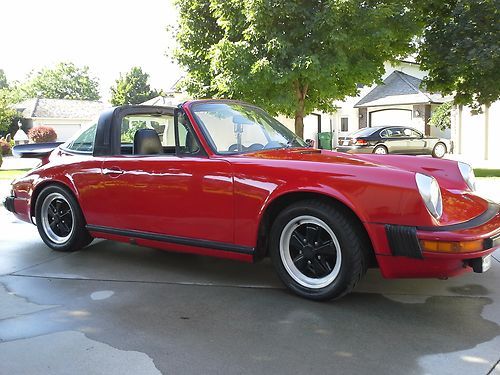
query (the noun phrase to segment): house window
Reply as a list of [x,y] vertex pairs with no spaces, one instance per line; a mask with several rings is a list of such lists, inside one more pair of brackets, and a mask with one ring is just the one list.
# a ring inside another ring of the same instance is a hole
[[341,131],[343,132],[347,132],[348,130],[348,119],[347,117],[343,117],[342,119],[341,117]]

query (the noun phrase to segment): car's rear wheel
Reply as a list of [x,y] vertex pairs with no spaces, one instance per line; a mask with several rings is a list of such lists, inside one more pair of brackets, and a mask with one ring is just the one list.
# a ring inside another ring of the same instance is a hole
[[388,150],[385,146],[379,145],[375,147],[373,151],[374,154],[381,154],[383,155],[388,154]]
[[440,142],[434,146],[432,153],[432,156],[436,158],[443,158],[447,151],[446,145],[444,143]]
[[368,252],[360,234],[358,224],[345,213],[329,204],[314,200],[309,200],[296,203],[282,211],[276,219],[271,230],[270,245],[270,254],[277,273],[283,282],[291,291],[305,298],[316,300],[326,300],[341,297],[351,291],[366,271]]
[[79,205],[73,195],[60,186],[53,185],[43,189],[40,193],[36,201],[36,221],[38,231],[43,241],[51,248],[58,251],[73,251],[81,249],[91,242],[92,238],[85,227],[85,221]]

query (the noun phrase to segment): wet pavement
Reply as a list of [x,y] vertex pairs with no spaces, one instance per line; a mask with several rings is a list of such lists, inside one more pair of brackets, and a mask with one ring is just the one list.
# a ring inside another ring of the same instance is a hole
[[500,374],[500,252],[496,252],[491,270],[482,275],[472,274],[446,280],[383,280],[377,270],[371,270],[353,293],[336,302],[318,303],[296,297],[284,289],[267,261],[254,265],[190,255],[170,253],[108,241],[96,241],[84,250],[69,254],[52,252],[43,244],[34,226],[19,222],[0,207],[0,374],[266,374],[368,373],[373,374]]

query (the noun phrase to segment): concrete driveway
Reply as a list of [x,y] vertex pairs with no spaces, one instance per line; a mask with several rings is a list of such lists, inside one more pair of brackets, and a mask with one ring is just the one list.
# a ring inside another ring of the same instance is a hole
[[253,265],[196,256],[171,253],[107,241],[97,241],[82,251],[67,254],[52,252],[43,244],[34,226],[18,221],[0,207],[0,374],[305,374],[500,374],[500,252],[496,253],[492,269],[484,275],[471,274],[447,280],[383,280],[375,269],[370,271],[354,293],[336,302],[317,303],[298,298],[284,290],[268,261]]

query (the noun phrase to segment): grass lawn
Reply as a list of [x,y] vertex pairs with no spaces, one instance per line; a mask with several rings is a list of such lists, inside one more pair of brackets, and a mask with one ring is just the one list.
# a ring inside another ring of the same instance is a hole
[[31,169],[19,169],[17,170],[0,170],[0,180],[12,180],[17,177],[25,173]]
[[500,177],[500,169],[485,169],[477,168],[473,170],[476,177]]

